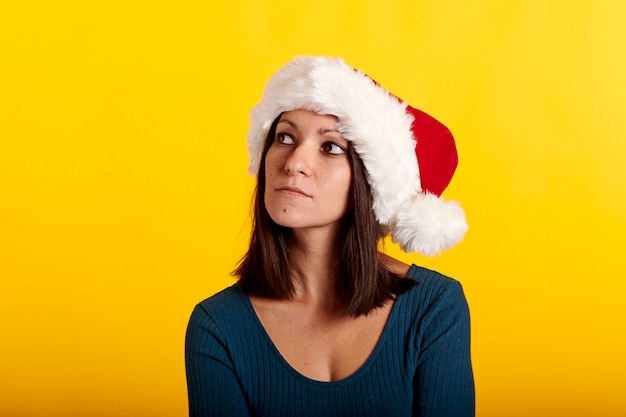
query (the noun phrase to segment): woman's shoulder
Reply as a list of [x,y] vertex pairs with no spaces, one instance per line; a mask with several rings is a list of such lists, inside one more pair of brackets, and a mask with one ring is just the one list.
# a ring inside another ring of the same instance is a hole
[[214,338],[224,340],[235,338],[242,334],[252,334],[255,327],[253,316],[250,311],[249,301],[246,296],[240,288],[238,284],[234,284],[205,299],[197,304],[191,314],[188,325],[188,335],[209,335]]
[[455,306],[459,308],[465,308],[467,302],[463,290],[461,283],[457,280],[441,273],[427,268],[412,264],[405,276],[409,279],[416,281],[416,285],[404,294],[408,303],[421,310],[426,309],[433,305],[446,306]]
[[246,297],[237,284],[233,284],[198,303],[196,306],[195,311],[200,311],[215,318],[232,316],[246,309]]
[[447,276],[436,271],[412,264],[408,264],[381,252],[379,254],[379,259],[386,269],[399,276],[401,276],[418,281],[427,281],[432,284],[446,285],[457,281]]
[[443,287],[453,284],[460,284],[457,280],[444,274],[434,270],[414,264],[411,264],[405,276],[407,278],[412,279],[423,285]]

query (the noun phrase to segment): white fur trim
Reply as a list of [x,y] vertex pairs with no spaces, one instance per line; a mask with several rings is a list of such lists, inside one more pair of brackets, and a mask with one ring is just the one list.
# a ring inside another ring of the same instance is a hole
[[437,255],[442,250],[448,249],[460,242],[468,228],[464,212],[456,201],[446,201],[430,193],[418,193],[398,211],[395,221],[391,228],[393,241],[401,246],[405,252],[417,252],[427,256]]

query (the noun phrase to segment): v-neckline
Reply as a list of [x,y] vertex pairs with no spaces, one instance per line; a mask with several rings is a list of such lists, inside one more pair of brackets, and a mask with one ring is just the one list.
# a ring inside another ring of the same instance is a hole
[[382,349],[391,330],[391,327],[395,324],[397,315],[398,308],[397,304],[402,300],[401,293],[394,301],[381,333],[372,351],[362,365],[357,368],[353,373],[341,379],[330,381],[317,380],[309,377],[294,368],[284,357],[268,333],[255,309],[249,296],[238,287],[244,298],[246,306],[258,330],[269,347],[283,367],[298,378],[312,384],[327,386],[336,385],[347,383],[365,373],[371,366]]

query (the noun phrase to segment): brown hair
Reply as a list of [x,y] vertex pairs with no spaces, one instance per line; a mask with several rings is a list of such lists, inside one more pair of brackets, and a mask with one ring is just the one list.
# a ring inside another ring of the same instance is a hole
[[[348,155],[353,173],[352,196],[354,202],[353,207],[346,215],[343,221],[344,231],[338,243],[339,273],[338,292],[346,301],[345,315],[357,316],[366,314],[413,286],[415,281],[396,275],[384,267],[378,256],[378,243],[386,233],[386,229],[377,222],[372,207],[372,197],[365,167],[350,142],[348,142]],[[265,141],[257,176],[251,239],[248,251],[234,272],[239,278],[239,284],[244,292],[258,296],[282,299],[289,299],[295,293],[292,277],[299,272],[289,259],[289,241],[291,229],[277,225],[270,217],[264,204],[265,178],[265,159],[274,137],[280,114],[272,124]]]

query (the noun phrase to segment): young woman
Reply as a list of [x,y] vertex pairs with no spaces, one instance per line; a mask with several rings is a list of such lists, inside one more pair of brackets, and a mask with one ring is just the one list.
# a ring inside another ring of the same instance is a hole
[[235,272],[239,282],[199,304],[191,315],[186,338],[186,362],[190,416],[417,416],[474,416],[474,386],[470,355],[470,332],[468,307],[459,282],[415,265],[407,265],[378,252],[380,239],[389,234],[405,251],[433,255],[460,242],[467,228],[463,211],[456,203],[438,197],[450,181],[458,160],[451,132],[434,119],[392,95],[361,72],[354,70],[341,60],[324,57],[300,57],[279,70],[268,83],[260,103],[253,109],[249,134],[250,172],[258,177],[250,248]]

